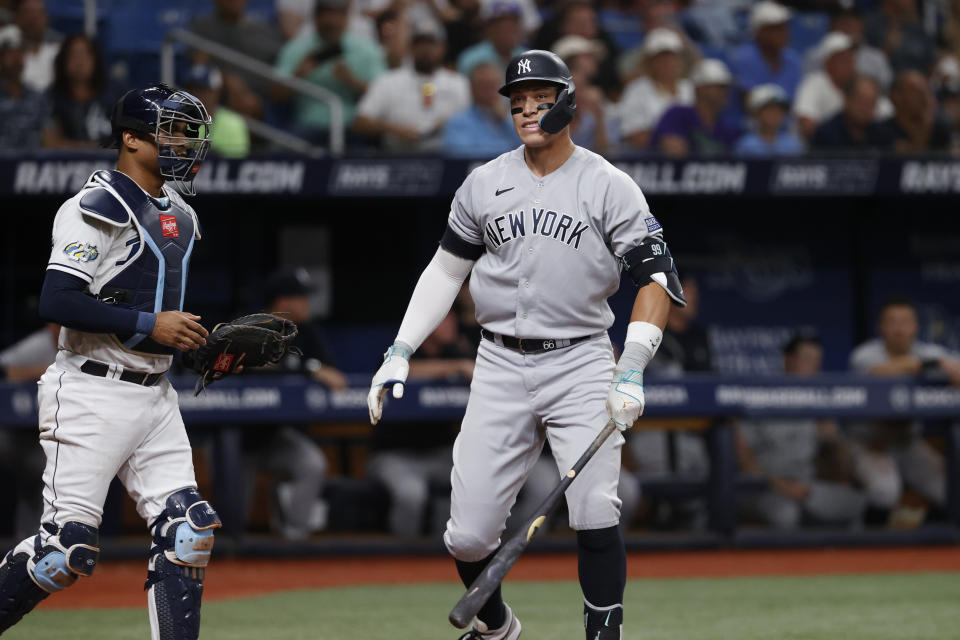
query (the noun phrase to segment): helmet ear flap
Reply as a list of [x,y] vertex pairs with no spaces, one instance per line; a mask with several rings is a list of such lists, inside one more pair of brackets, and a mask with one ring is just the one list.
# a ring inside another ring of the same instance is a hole
[[557,97],[556,103],[540,119],[539,125],[542,130],[550,134],[554,134],[559,132],[571,122],[574,116],[576,108],[576,104],[575,87],[571,78],[567,86],[562,89]]

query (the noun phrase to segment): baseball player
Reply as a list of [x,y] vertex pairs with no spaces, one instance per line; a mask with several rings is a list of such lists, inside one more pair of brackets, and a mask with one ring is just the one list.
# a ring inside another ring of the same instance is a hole
[[[568,126],[576,110],[575,89],[569,70],[559,57],[547,51],[529,50],[510,60],[501,94],[509,98],[514,127],[523,145],[474,170],[456,193],[438,251],[418,281],[395,341],[373,379],[368,399],[371,422],[379,421],[387,386],[400,399],[408,371],[408,359],[446,313],[468,273],[482,335],[468,406],[453,450],[452,501],[444,539],[465,585],[472,584],[497,549],[507,516],[528,473],[548,438],[560,472],[565,474],[610,418],[622,429],[629,428],[644,409],[642,373],[660,343],[670,304],[685,305],[679,278],[659,227],[636,183],[598,155],[572,144]],[[610,437],[566,493],[570,525],[577,530],[580,581],[584,598],[586,637],[590,640],[621,639],[626,562],[620,530],[617,486],[623,436],[619,431]],[[498,587],[461,640],[513,640],[521,634],[521,622],[503,601]],[[622,356],[616,363],[607,330],[615,320],[606,299],[618,289],[622,269],[639,285]]]
[[196,316],[182,311],[189,260],[200,229],[195,212],[166,181],[171,181],[183,194],[194,194],[192,181],[206,153],[211,119],[202,103],[190,94],[158,84],[124,94],[112,113],[112,143],[118,150],[117,170],[95,172],[81,190],[61,206],[54,220],[51,252],[40,299],[40,315],[61,325],[57,357],[39,381],[39,433],[46,460],[43,482],[44,511],[38,534],[25,539],[8,552],[0,565],[0,634],[16,623],[43,599],[93,574],[99,555],[98,529],[109,484],[115,475],[120,478],[153,535],[146,581],[151,636],[155,640],[188,640],[198,638],[204,573],[221,519],[196,489],[191,449],[179,411],[177,394],[164,375],[175,352],[200,348],[208,334]]

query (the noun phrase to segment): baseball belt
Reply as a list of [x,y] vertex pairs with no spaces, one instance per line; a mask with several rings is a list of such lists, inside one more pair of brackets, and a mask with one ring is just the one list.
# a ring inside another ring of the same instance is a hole
[[[144,386],[155,386],[162,378],[165,373],[148,373],[125,370],[121,370],[119,377],[121,381],[127,382]],[[86,360],[80,367],[80,371],[90,375],[101,377],[107,377],[110,368],[107,364],[91,360]]]
[[533,354],[542,353],[568,347],[595,337],[599,334],[562,339],[538,338],[517,338],[492,332],[481,327],[481,336],[485,339],[512,350],[525,354]]

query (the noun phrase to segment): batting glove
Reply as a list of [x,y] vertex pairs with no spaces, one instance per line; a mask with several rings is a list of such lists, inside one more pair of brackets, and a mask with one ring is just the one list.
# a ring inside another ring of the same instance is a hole
[[398,399],[403,396],[404,387],[409,371],[409,359],[412,353],[411,347],[397,340],[384,354],[384,362],[373,377],[367,401],[371,424],[376,425],[382,416],[383,401],[387,388],[392,386],[392,396]]
[[643,380],[643,369],[647,359],[643,358],[642,347],[635,343],[627,342],[625,346],[623,353],[617,364],[612,383],[607,396],[606,405],[609,416],[620,430],[629,429],[642,413],[645,403]]

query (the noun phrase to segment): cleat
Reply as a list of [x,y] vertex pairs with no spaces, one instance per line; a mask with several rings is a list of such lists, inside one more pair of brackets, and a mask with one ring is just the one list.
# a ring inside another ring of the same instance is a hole
[[488,629],[487,625],[477,618],[474,618],[473,624],[473,628],[459,638],[458,640],[516,640],[520,635],[522,628],[519,620],[508,605],[504,602],[504,606],[506,613],[506,620],[502,627],[492,630]]

